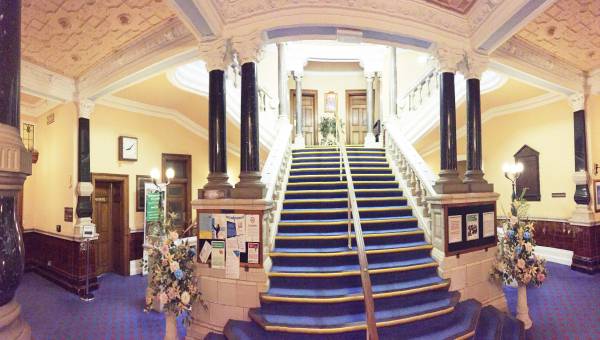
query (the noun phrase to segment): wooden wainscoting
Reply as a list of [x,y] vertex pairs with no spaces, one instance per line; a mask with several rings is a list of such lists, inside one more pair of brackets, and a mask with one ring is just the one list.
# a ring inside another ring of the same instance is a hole
[[[83,295],[85,291],[86,267],[86,262],[85,243],[80,240],[37,230],[29,230],[24,231],[25,258],[26,271],[33,271],[64,288],[67,290],[79,295]],[[98,288],[98,282],[96,274],[95,265],[96,241],[92,241],[90,249],[90,290],[94,290]]]
[[144,235],[143,230],[139,231],[132,231],[129,235],[129,261],[138,260],[143,258],[143,251]]

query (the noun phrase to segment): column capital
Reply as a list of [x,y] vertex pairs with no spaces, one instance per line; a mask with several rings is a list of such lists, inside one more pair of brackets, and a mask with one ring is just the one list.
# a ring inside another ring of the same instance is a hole
[[440,72],[445,72],[454,73],[457,71],[459,63],[464,59],[464,53],[462,49],[455,48],[443,45],[439,45],[433,50],[432,54],[436,62]]
[[364,72],[364,75],[368,83],[370,81],[372,82],[374,79],[376,75],[376,72],[372,71]]
[[574,112],[582,110],[586,109],[585,108],[585,98],[584,94],[580,93],[575,93],[577,94],[570,95],[569,98],[569,103],[573,111]]
[[295,81],[301,81],[303,77],[303,73],[304,72],[295,70],[291,72],[291,75]]
[[482,74],[487,68],[489,64],[489,57],[485,55],[474,52],[470,52],[465,54],[463,60],[459,64],[459,69],[461,73],[465,76],[465,79],[481,79]]
[[81,118],[90,119],[91,114],[93,111],[95,107],[95,102],[89,99],[82,99],[77,102],[78,108],[78,118]]
[[239,64],[242,65],[246,63],[251,62],[257,63],[261,60],[263,56],[264,38],[262,34],[258,32],[255,32],[248,35],[236,37],[235,36],[232,40],[233,49],[236,53]]
[[210,40],[204,41],[200,43],[200,52],[202,60],[205,62],[208,72],[215,70],[225,70],[229,67],[232,62],[231,43],[229,40],[219,39],[214,40]]

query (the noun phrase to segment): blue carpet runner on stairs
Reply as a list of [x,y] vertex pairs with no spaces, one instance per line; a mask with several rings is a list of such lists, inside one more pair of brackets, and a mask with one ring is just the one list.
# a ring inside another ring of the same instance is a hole
[[[366,320],[357,252],[353,233],[350,248],[348,242],[347,182],[341,166],[339,152],[333,148],[307,148],[294,151],[288,184],[274,249],[270,254],[273,264],[269,277],[270,284],[267,292],[261,295],[261,307],[250,310],[249,315],[253,322],[230,320],[225,328],[224,335],[228,339],[365,339]],[[383,149],[356,147],[348,147],[348,154],[363,231],[375,304],[375,315],[380,339],[450,339],[465,338],[488,339],[523,339],[523,324],[491,307],[482,308],[476,300],[460,301],[459,292],[449,292],[449,281],[438,277],[437,264],[431,256],[432,245],[427,243],[388,163]]]

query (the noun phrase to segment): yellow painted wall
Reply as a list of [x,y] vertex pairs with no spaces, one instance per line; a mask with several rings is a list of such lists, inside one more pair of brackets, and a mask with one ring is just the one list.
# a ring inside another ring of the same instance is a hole
[[[23,210],[23,224],[26,229],[35,228],[50,232],[56,232],[56,225],[62,225],[61,234],[72,236],[73,230],[73,223],[64,221],[64,207],[75,207],[75,186],[77,182],[77,174],[75,170],[76,137],[77,125],[75,106],[70,103],[61,105],[35,120],[35,144],[39,154],[38,162],[32,166],[32,175],[25,180]],[[53,124],[47,125],[47,116],[54,112],[55,120]]]
[[[208,140],[169,120],[120,110],[100,105],[96,105],[90,124],[91,162],[91,171],[97,173],[122,174],[129,175],[129,226],[132,230],[141,228],[143,223],[142,214],[135,212],[135,175],[147,175],[153,167],[161,167],[162,153],[192,154],[192,198],[197,197],[197,190],[205,184],[208,171]],[[54,232],[56,223],[62,225],[62,234],[70,236],[74,234],[72,223],[63,222],[63,207],[75,207],[77,115],[75,105],[65,104],[52,111],[55,115],[55,123],[46,126],[46,115],[39,117],[36,121],[36,147],[40,153],[39,162],[33,166],[33,175],[26,180],[24,191],[24,226]],[[139,141],[138,162],[118,161],[118,138],[121,135],[137,137]],[[239,171],[239,156],[228,153],[228,171],[232,185],[237,182]]]
[[[188,154],[192,156],[192,198],[196,198],[198,189],[205,185],[208,172],[208,143],[206,139],[199,136],[171,121],[167,120],[119,110],[103,106],[96,106],[90,125],[91,159],[91,171],[97,173],[125,174],[129,176],[129,220],[131,229],[140,229],[143,224],[143,214],[135,212],[135,175],[148,175],[153,167],[161,168],[162,153]],[[118,161],[118,137],[123,135],[138,138],[138,162]],[[233,185],[236,181],[239,170],[239,158],[229,152],[228,159],[230,181]]]
[[[573,123],[571,109],[566,100],[562,100],[545,106],[496,118],[489,121],[483,126],[483,161],[487,180],[495,185],[495,191],[501,194],[499,206],[507,208],[510,203],[511,184],[505,179],[501,169],[504,162],[514,160],[513,156],[525,143],[540,153],[539,159],[541,198],[541,202],[530,202],[529,215],[533,217],[560,218],[565,219],[570,218],[575,207],[573,197],[575,186],[572,177],[574,169],[573,140]],[[551,198],[553,192],[566,192],[566,198]],[[462,138],[458,143],[466,144],[466,139]]]
[[[591,95],[587,98],[586,117],[588,140],[588,169],[592,180],[600,180],[600,174],[595,174],[595,164],[600,164],[600,95]],[[592,182],[591,190],[592,196],[593,207],[599,198],[595,193],[595,189]],[[600,213],[596,213],[595,219],[600,221]]]
[[[506,180],[501,170],[504,162],[510,162],[514,160],[514,155],[523,145],[527,144],[540,153],[540,176],[541,202],[530,202],[530,209],[529,213],[530,217],[560,218],[565,219],[570,217],[575,207],[573,197],[575,186],[572,179],[574,163],[573,148],[573,125],[571,109],[566,100],[562,100],[548,105],[507,115],[494,118],[484,123],[482,128],[483,150],[483,166],[485,177],[489,182],[494,184],[495,191],[501,195],[498,205],[499,216],[503,214],[502,208],[507,209],[510,203],[511,191],[510,181]],[[435,173],[439,173],[439,161],[440,153],[438,149],[424,156],[424,159]],[[460,156],[465,154],[467,136],[457,139],[457,152]],[[553,192],[566,192],[566,198],[551,198]]]

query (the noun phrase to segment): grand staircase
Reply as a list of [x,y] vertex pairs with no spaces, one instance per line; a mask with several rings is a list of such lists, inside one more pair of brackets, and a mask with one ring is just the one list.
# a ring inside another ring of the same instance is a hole
[[[365,339],[367,326],[363,293],[355,237],[352,231],[350,249],[348,242],[348,191],[339,152],[333,148],[308,148],[293,151],[293,160],[282,213],[274,248],[270,255],[273,265],[269,274],[270,288],[261,297],[261,307],[250,310],[249,315],[253,322],[230,320],[223,331],[228,340],[247,339]],[[374,301],[376,325],[380,339],[524,339],[523,324],[492,307],[482,308],[480,303],[474,300],[460,301],[459,293],[449,291],[450,282],[439,277],[437,273],[437,263],[430,256],[432,245],[427,242],[387,162],[384,150],[359,147],[347,147],[348,156],[358,204]]]

